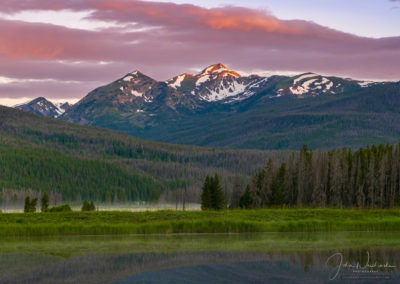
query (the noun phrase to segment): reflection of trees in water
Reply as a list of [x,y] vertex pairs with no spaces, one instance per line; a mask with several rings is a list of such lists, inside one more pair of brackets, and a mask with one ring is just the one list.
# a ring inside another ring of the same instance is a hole
[[[58,283],[62,282],[87,283],[109,282],[129,277],[136,274],[167,269],[177,269],[185,267],[192,267],[201,265],[234,264],[238,267],[250,262],[257,263],[263,263],[263,269],[270,264],[272,266],[278,264],[289,269],[312,273],[324,271],[327,258],[336,251],[322,251],[316,252],[265,253],[253,252],[204,252],[172,253],[142,253],[108,254],[82,254],[77,256],[66,258],[39,255],[17,254],[0,255],[0,283]],[[370,262],[387,263],[399,267],[400,261],[400,251],[393,249],[370,249]],[[341,251],[344,261],[365,264],[367,255],[367,249],[348,249]],[[7,263],[8,267],[2,265]]]

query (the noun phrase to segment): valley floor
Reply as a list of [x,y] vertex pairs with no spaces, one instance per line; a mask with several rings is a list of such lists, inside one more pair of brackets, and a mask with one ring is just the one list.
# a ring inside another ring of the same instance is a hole
[[256,232],[315,232],[348,231],[400,231],[400,210],[396,209],[384,210],[330,209],[261,209],[259,210],[233,210],[211,211],[176,211],[168,210],[137,212],[113,211],[56,213],[6,213],[0,214],[0,236],[4,237],[11,236],[92,235],[156,234],[205,233],[233,233]]

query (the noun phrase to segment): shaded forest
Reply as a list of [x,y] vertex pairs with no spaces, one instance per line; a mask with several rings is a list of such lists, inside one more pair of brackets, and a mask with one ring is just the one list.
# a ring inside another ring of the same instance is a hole
[[[199,192],[205,177],[217,172],[225,188],[231,188],[233,176],[238,175],[248,182],[258,168],[262,167],[264,160],[270,157],[281,161],[290,152],[220,149],[169,144],[138,139],[121,133],[99,128],[82,126],[54,119],[45,118],[26,112],[0,106],[0,198],[4,204],[22,207],[26,193],[32,198],[39,197],[41,192],[48,192],[53,206],[61,202],[87,199],[102,202],[145,201],[155,201],[160,199],[164,202],[175,202],[179,191],[180,199],[186,198],[188,202],[198,201]],[[180,193],[184,189],[187,197],[182,197]]]
[[138,201],[189,202],[200,202],[202,186],[206,177],[217,174],[226,205],[234,208],[239,206],[247,184],[249,185],[246,195],[242,200],[242,206],[255,208],[276,206],[301,207],[369,207],[386,208],[400,205],[399,180],[400,146],[385,145],[373,146],[356,150],[346,148],[327,151],[319,150],[313,151],[304,147],[300,151],[274,151],[238,150],[169,144],[138,139],[118,132],[92,127],[81,126],[54,119],[50,119],[6,107],[0,107],[0,199],[7,204],[22,203],[27,192],[31,198],[39,197],[41,192],[48,192],[53,206],[61,202],[87,199],[102,202]]
[[[253,208],[268,207],[329,207],[390,208],[400,205],[400,143],[394,146],[388,145],[374,145],[354,151],[345,148],[328,151],[313,151],[304,146],[298,155],[292,155],[285,161],[281,163],[271,158],[267,160],[265,167],[261,169],[253,176],[250,186],[245,192],[241,182],[235,182],[230,200],[230,207],[249,207]],[[247,201],[245,205],[240,203],[245,197]]]

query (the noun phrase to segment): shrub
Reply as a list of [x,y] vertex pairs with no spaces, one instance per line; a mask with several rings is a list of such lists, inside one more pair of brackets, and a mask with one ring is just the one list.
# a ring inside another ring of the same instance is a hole
[[96,209],[93,201],[90,202],[90,203],[86,200],[84,200],[83,203],[81,210],[82,211],[95,211],[95,209]]

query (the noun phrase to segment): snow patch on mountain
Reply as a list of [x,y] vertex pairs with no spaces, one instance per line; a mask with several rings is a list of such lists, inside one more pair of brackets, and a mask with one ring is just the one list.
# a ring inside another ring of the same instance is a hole
[[137,97],[140,97],[144,94],[142,93],[141,93],[135,90],[131,90],[131,92],[130,90],[131,94]]
[[308,73],[304,74],[296,78],[293,82],[293,84],[296,84],[301,81],[307,78],[309,78],[318,77],[319,75],[312,73]]
[[[56,111],[58,115],[56,117],[60,116],[61,115],[67,110],[70,105],[68,103],[64,102],[63,103],[61,102],[55,102],[57,103],[53,103],[56,107]],[[67,103],[67,108],[66,106]]]
[[176,78],[174,82],[174,83],[169,83],[169,82],[168,80],[167,83],[168,85],[168,82],[170,87],[171,87],[175,89],[178,89],[176,88],[181,87],[181,83],[183,82],[186,77],[186,74],[182,74],[177,77]]
[[369,87],[370,86],[376,82],[370,81],[361,81],[357,83],[359,84],[358,85],[363,88]]
[[331,89],[333,86],[334,85],[332,81],[330,81],[327,85],[326,83],[326,87],[324,91],[325,92]]
[[146,103],[150,103],[153,102],[153,97],[149,96],[145,96],[147,95],[143,96],[143,98]]
[[53,102],[42,97],[38,97],[38,98],[32,100],[24,104],[15,105],[14,108],[20,109],[22,110],[29,111],[48,117],[54,117],[56,118],[63,114],[71,105],[67,102]]
[[196,86],[199,86],[206,82],[210,80],[210,75],[206,74],[208,75],[202,75],[196,82]]
[[131,75],[128,75],[122,79],[124,80],[122,81],[129,82],[133,79],[135,78]]
[[[294,95],[302,96],[306,94],[317,95],[319,91],[323,93],[327,93],[328,92],[333,94],[336,93],[332,90],[330,90],[334,87],[334,83],[326,77],[321,77],[320,75],[312,73],[307,73],[295,78],[292,85],[289,87],[289,91]],[[285,90],[279,89],[276,95],[282,95]],[[339,88],[339,85],[335,86]]]
[[230,84],[226,85],[221,82],[220,87],[214,90],[209,90],[209,95],[207,96],[202,96],[203,99],[210,102],[220,101],[229,97],[235,96],[245,91],[246,85],[234,81]]

